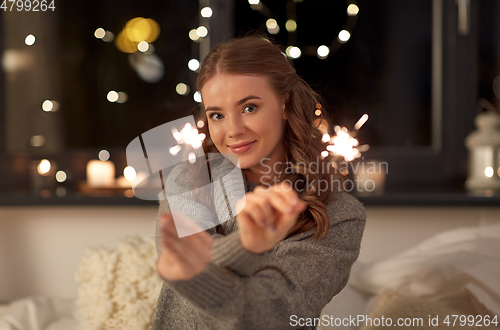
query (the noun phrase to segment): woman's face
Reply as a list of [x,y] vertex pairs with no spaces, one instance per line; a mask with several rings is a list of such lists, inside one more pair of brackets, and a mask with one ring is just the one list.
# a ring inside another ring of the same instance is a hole
[[254,172],[262,168],[261,159],[270,158],[269,163],[266,159],[265,164],[272,166],[277,161],[281,161],[283,156],[282,141],[285,119],[285,103],[274,92],[265,76],[238,75],[218,73],[207,81],[201,89],[201,94],[207,117],[209,131],[212,141],[220,152],[234,155],[238,158],[241,169],[249,169]]

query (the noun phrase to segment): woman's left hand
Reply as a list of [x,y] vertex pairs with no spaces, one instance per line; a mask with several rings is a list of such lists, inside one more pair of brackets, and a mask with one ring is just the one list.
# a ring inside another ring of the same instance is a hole
[[177,225],[183,226],[186,229],[198,233],[179,238],[175,224],[171,213],[164,213],[161,218],[162,251],[157,261],[157,269],[159,274],[163,279],[173,281],[184,280],[188,280],[192,278],[203,271],[211,260],[211,249],[213,244],[213,240],[208,233],[199,229],[197,224],[181,214],[179,214],[179,219],[183,219]]

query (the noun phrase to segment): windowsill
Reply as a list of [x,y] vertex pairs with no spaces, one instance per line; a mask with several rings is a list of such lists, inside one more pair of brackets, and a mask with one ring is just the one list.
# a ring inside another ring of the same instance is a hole
[[466,192],[404,192],[398,193],[394,192],[378,196],[355,196],[366,206],[483,206],[500,207],[500,195],[496,195],[489,197],[472,195]]
[[[495,195],[491,197],[472,196],[466,192],[390,192],[380,196],[354,196],[360,200],[365,206],[479,206],[500,207],[500,195]],[[133,197],[127,197],[118,195],[112,196],[98,196],[100,197],[72,194],[62,197],[52,196],[45,198],[34,195],[10,195],[2,194],[0,197],[0,206],[157,206],[159,201],[151,201],[143,200]]]

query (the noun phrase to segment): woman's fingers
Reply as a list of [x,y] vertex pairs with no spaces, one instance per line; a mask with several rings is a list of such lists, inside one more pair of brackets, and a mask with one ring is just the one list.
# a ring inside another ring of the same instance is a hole
[[246,197],[246,205],[244,211],[253,219],[255,223],[261,227],[270,227],[272,222],[273,214],[273,210],[271,205],[266,197],[252,193],[248,193]]
[[[283,218],[292,221],[306,208],[306,203],[300,200],[297,193],[293,190],[289,184],[285,183],[282,183],[277,185],[273,186],[268,189],[256,187],[254,191],[256,195],[263,196],[269,203],[273,209],[281,213],[281,217],[277,218]],[[273,228],[278,224],[276,224],[277,216],[270,218],[271,224]]]
[[[162,225],[162,244],[163,250],[158,262],[158,269],[163,278],[171,280],[189,279],[204,270],[206,266],[211,260],[211,248],[213,244],[213,239],[206,232],[202,231],[198,233],[179,238],[177,234],[176,224],[171,214],[164,214],[161,219]],[[183,226],[183,229],[198,230],[199,226],[195,224],[185,216],[176,215],[178,224]]]

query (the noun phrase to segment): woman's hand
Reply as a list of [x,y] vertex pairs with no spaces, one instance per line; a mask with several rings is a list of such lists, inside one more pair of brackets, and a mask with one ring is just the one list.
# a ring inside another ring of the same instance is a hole
[[172,214],[164,213],[161,218],[162,251],[157,261],[157,267],[159,275],[164,279],[172,281],[183,280],[188,280],[203,271],[211,260],[211,250],[213,243],[213,239],[195,223],[188,218],[181,214],[176,214],[176,219],[182,220],[177,222],[177,226],[182,226],[183,231],[198,232],[195,234],[179,238]]
[[306,209],[307,204],[299,199],[298,195],[288,183],[281,183],[267,188],[258,186],[251,192],[247,193],[245,196],[246,203],[237,215],[240,239],[242,245],[244,249],[250,252],[259,254],[272,249],[279,242],[286,237],[288,232],[295,224],[299,214]]

